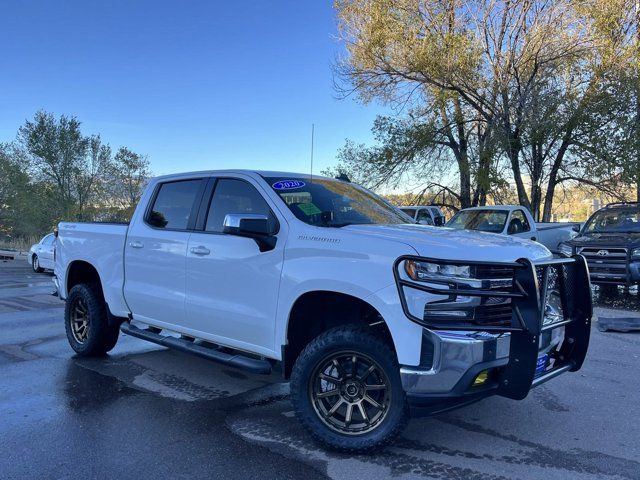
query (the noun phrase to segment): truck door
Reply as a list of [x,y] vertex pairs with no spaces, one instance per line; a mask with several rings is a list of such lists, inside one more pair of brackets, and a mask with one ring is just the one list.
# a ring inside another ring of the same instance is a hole
[[[211,193],[205,196],[201,210],[206,215],[199,215],[197,230],[192,233],[187,251],[186,308],[186,326],[197,336],[228,346],[272,353],[274,349],[275,319],[279,287],[284,255],[284,242],[286,225],[279,223],[272,209],[259,190],[260,186],[253,184],[250,178],[234,177],[220,177],[210,187]],[[261,252],[255,240],[223,233],[223,222],[227,214],[244,214],[266,214],[274,231],[280,229],[274,249]]]
[[207,180],[200,178],[162,182],[157,185],[151,198],[147,209],[141,217],[136,217],[130,226],[125,247],[125,277],[124,292],[125,298],[134,318],[156,326],[169,328],[184,324],[185,282],[185,265],[188,241]]

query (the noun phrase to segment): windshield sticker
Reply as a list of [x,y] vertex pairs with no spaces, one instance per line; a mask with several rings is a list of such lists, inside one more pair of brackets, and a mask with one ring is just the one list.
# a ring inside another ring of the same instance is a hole
[[310,216],[318,214],[322,213],[321,212],[321,211],[315,204],[308,202],[310,203],[303,203],[297,204],[297,206],[305,215]]
[[273,189],[278,190],[288,190],[302,188],[307,184],[305,182],[298,180],[280,180],[282,181],[275,182],[272,186]]

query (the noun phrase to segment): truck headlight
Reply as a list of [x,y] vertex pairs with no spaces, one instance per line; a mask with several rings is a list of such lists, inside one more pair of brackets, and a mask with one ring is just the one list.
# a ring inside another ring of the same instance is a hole
[[634,260],[640,260],[640,248],[636,248],[631,251],[631,259]]
[[511,324],[513,311],[510,297],[504,294],[512,292],[515,267],[475,263],[471,264],[457,263],[432,259],[406,258],[398,266],[397,272],[403,298],[403,306],[413,320],[423,324],[432,325],[437,324],[442,328],[448,325],[460,325],[480,327],[484,324],[495,326]]
[[471,270],[469,265],[461,265],[441,264],[411,260],[407,260],[404,264],[405,271],[410,278],[415,281],[447,281],[466,280],[471,278]]
[[573,248],[570,244],[563,242],[559,244],[558,248],[558,252],[563,255],[568,256],[572,256],[573,252]]

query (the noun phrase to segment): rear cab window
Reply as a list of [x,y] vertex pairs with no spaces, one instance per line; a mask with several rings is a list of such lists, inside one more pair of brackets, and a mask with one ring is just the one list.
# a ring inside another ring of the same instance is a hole
[[204,184],[203,179],[187,179],[162,183],[157,187],[155,195],[151,205],[145,217],[145,222],[154,228],[172,230],[184,230],[189,229],[195,215],[196,201],[200,194]]
[[402,207],[399,209],[402,211],[413,219],[415,219],[416,215],[416,209],[412,208],[408,208]]

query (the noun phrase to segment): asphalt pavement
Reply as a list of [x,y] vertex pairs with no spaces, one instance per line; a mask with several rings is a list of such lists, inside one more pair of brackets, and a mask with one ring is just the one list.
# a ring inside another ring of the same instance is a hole
[[[523,402],[494,397],[456,411],[429,418],[413,419],[399,441],[377,454],[352,456],[327,452],[315,445],[295,419],[288,398],[288,387],[277,374],[259,377],[123,336],[114,350],[105,358],[85,359],[75,357],[66,340],[63,324],[63,303],[52,295],[51,273],[34,274],[23,259],[0,263],[0,479],[115,479],[206,478],[243,479],[328,478],[353,480],[362,478],[503,479],[640,479],[640,372],[640,333],[599,332],[594,325],[588,358],[581,372],[566,374],[536,389]],[[596,313],[603,316],[640,317],[640,301],[635,294],[621,293],[599,297]]]

